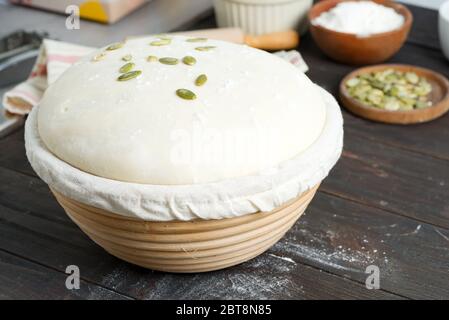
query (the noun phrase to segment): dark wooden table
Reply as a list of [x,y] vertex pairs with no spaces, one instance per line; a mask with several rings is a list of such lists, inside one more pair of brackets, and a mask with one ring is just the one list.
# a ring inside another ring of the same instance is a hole
[[[281,241],[263,255],[239,266],[216,272],[189,275],[161,273],[143,269],[121,261],[106,253],[86,237],[67,217],[51,195],[46,185],[35,174],[26,161],[22,129],[0,140],[0,298],[53,299],[87,298],[92,299],[243,299],[247,298],[300,299],[336,298],[341,299],[364,298],[372,299],[449,298],[449,115],[427,124],[404,127],[371,123],[344,112],[345,124],[345,144],[343,154],[338,164],[322,186],[304,216]],[[435,11],[412,8],[415,18],[413,31],[407,43],[391,61],[428,67],[449,76],[449,63],[440,52],[437,36],[437,15]],[[330,61],[322,55],[309,36],[305,36],[299,49],[310,67],[309,78],[335,94],[341,78],[354,68]],[[74,264],[80,267],[82,281],[80,289],[70,291],[65,288],[66,266]],[[366,269],[370,264],[380,267],[380,290],[369,290],[365,287]],[[206,27],[215,25],[213,16],[197,22],[196,27]],[[131,16],[125,23],[132,24]]]

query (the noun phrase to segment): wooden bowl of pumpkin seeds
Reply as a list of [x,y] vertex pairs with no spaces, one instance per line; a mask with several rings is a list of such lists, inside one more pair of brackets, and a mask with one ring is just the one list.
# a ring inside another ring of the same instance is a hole
[[438,118],[449,110],[449,82],[447,78],[440,74],[431,70],[410,65],[388,64],[359,68],[346,76],[340,83],[340,98],[343,105],[349,110],[355,114],[374,121],[393,124],[409,124],[426,122]]

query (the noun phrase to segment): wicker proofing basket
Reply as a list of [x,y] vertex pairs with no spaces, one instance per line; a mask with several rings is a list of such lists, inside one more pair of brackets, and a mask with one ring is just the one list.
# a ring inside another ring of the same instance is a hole
[[265,213],[261,212],[234,218],[230,218],[218,220],[202,220],[159,222],[145,221],[119,215],[87,205],[66,197],[52,189],[56,198],[69,216],[92,240],[116,257],[140,266],[156,270],[172,272],[202,272],[216,270],[239,264],[257,256],[265,251],[277,242],[292,226],[302,214],[316,192],[318,185],[296,198],[271,212]]

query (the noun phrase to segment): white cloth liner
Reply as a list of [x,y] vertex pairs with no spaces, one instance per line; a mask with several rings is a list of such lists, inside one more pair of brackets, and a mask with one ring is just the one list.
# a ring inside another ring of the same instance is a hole
[[321,135],[311,147],[293,159],[285,161],[278,166],[259,174],[225,180],[213,183],[175,186],[151,185],[122,182],[104,178],[83,172],[54,156],[47,148],[39,136],[37,125],[38,107],[33,108],[26,123],[25,130],[25,141],[27,156],[34,170],[47,184],[68,198],[121,215],[152,221],[162,221],[204,219],[219,219],[235,217],[260,211],[268,212],[303,193],[319,183],[325,178],[340,156],[343,144],[343,121],[339,105],[332,95],[320,88],[326,102],[327,110],[326,124]]

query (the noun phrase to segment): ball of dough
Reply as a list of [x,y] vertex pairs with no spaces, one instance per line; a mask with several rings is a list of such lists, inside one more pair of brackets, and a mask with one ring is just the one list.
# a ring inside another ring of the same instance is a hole
[[[204,183],[264,172],[298,155],[312,144],[321,133],[326,117],[325,105],[315,85],[291,64],[269,53],[245,46],[220,41],[192,42],[181,36],[174,36],[163,45],[150,45],[155,41],[161,41],[156,36],[129,40],[115,50],[100,49],[69,68],[46,92],[39,106],[38,121],[39,134],[49,150],[63,161],[88,173],[115,180],[147,184],[174,185]],[[119,81],[122,66],[129,62],[133,63],[132,71],[141,71],[138,75],[125,81]],[[207,81],[198,87],[195,80],[201,75],[206,75]],[[187,64],[182,61],[185,56],[195,57],[196,63]],[[196,97],[181,95],[179,89],[190,90]],[[148,56],[160,58],[177,58],[159,61]],[[167,60],[173,64],[161,63]]]

